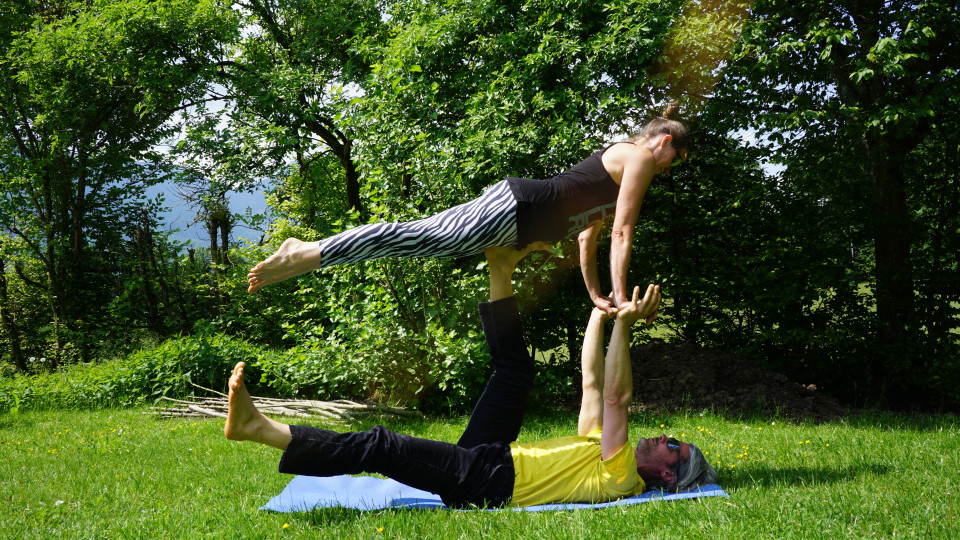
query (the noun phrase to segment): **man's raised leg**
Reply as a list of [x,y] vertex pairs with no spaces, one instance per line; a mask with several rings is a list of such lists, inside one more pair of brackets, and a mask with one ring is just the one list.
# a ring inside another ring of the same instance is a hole
[[522,327],[516,300],[513,295],[512,276],[516,264],[530,251],[550,247],[544,243],[536,243],[521,251],[510,247],[488,248],[485,253],[489,262],[490,280],[490,301],[479,304],[481,321],[490,352],[490,360],[494,370],[483,393],[476,404],[467,427],[458,443],[460,447],[471,448],[482,444],[513,442],[519,433],[525,413],[528,394],[533,385],[535,368],[522,335]]
[[234,369],[228,385],[229,389],[228,404],[228,416],[224,429],[225,437],[232,440],[248,440],[268,445],[285,451],[291,440],[291,432],[289,426],[265,417],[256,407],[243,381],[245,362],[238,362]]
[[511,247],[492,247],[485,249],[485,255],[488,261],[490,278],[490,302],[514,296],[512,285],[512,276],[518,262],[533,250],[550,250],[550,244],[543,242],[534,242],[522,250]]

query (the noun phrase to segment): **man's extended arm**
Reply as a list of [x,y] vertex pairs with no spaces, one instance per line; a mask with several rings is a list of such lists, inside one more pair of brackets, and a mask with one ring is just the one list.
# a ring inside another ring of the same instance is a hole
[[628,441],[628,425],[627,420],[630,401],[632,397],[632,373],[629,349],[631,339],[630,328],[637,320],[650,318],[657,313],[661,298],[659,286],[650,284],[644,297],[639,303],[639,286],[634,289],[632,299],[622,306],[613,329],[604,364],[603,403],[603,429],[601,437],[601,457],[605,460],[616,454]]
[[603,397],[602,392],[604,380],[604,356],[603,352],[604,330],[604,324],[611,317],[599,308],[593,308],[584,336],[581,358],[582,368],[582,388],[583,392],[578,424],[578,434],[584,436],[594,429],[601,426],[603,421]]

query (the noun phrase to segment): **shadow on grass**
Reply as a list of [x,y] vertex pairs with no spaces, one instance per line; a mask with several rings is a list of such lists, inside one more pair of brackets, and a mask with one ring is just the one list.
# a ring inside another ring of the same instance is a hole
[[23,415],[15,413],[4,413],[0,415],[0,430],[17,428],[18,429],[29,429],[36,423],[34,418],[31,416]]
[[303,521],[316,528],[335,527],[351,524],[366,519],[373,515],[391,515],[417,513],[435,513],[437,510],[411,509],[397,509],[361,510],[339,507],[329,507],[325,508],[319,508],[304,512],[290,513],[291,518]]
[[939,431],[947,429],[955,430],[960,426],[960,422],[956,416],[951,414],[934,415],[928,414],[908,414],[883,411],[864,411],[859,414],[850,416],[841,421],[852,427],[861,428],[886,429],[894,429],[900,431]]
[[746,467],[734,473],[721,472],[720,485],[726,490],[734,490],[739,488],[762,487],[773,487],[836,484],[850,482],[861,476],[870,475],[885,475],[890,473],[891,469],[886,465],[877,463],[838,468],[797,467],[777,468],[760,466]]

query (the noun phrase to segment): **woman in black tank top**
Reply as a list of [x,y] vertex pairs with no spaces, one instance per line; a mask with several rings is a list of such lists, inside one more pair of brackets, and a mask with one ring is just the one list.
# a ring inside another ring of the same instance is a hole
[[[491,187],[479,198],[422,220],[400,223],[381,223],[362,225],[318,242],[304,242],[294,238],[287,239],[278,251],[252,269],[248,275],[248,292],[322,267],[384,257],[458,257],[478,254],[492,246],[515,246],[521,249],[538,242],[548,244],[579,234],[581,269],[590,298],[597,307],[609,313],[626,301],[626,276],[632,248],[632,236],[642,201],[654,175],[669,173],[671,166],[687,157],[688,135],[683,124],[670,118],[676,111],[676,104],[671,104],[661,117],[649,123],[627,143],[617,143],[600,150],[569,170],[547,180],[508,178]],[[603,221],[612,221],[611,256],[610,260],[612,297],[604,296],[597,271],[596,244]]]

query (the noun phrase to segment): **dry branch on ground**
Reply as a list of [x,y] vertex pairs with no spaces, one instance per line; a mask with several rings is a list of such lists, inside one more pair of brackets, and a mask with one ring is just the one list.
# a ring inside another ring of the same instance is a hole
[[[266,414],[293,417],[304,417],[319,416],[336,421],[348,421],[362,417],[387,415],[402,416],[414,416],[419,413],[403,408],[359,403],[348,400],[321,401],[317,400],[287,399],[267,398],[251,396],[257,409]],[[164,396],[160,399],[170,402],[171,406],[160,406],[150,407],[148,414],[153,414],[162,418],[185,417],[226,417],[228,409],[227,395],[198,386],[203,390],[219,395],[215,397],[192,397],[188,399],[175,399]]]

